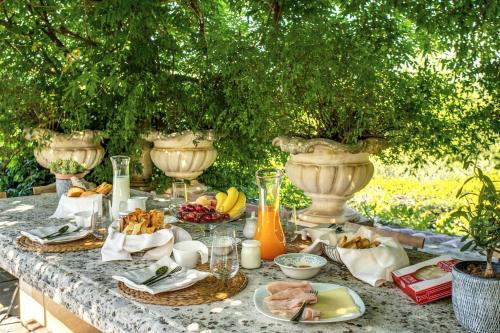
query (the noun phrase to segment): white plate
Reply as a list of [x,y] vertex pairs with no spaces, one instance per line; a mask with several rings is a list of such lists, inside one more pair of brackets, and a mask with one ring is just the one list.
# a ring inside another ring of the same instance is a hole
[[91,230],[81,230],[77,232],[72,232],[74,230],[78,227],[72,224],[64,224],[69,226],[68,232],[71,232],[69,235],[55,238],[51,240],[43,239],[44,236],[58,231],[63,225],[55,226],[41,227],[27,231],[21,231],[21,234],[26,237],[35,242],[42,244],[52,244],[63,243],[81,239],[85,237],[91,233]]
[[73,233],[67,236],[61,237],[51,240],[47,240],[42,244],[50,244],[63,243],[77,240],[82,239],[91,234],[91,230],[81,230],[81,231]]
[[[359,313],[355,314],[348,314],[341,316],[326,319],[322,319],[314,321],[299,321],[302,323],[323,323],[338,322],[350,320],[357,318],[363,315],[365,311],[365,306],[358,294],[349,288],[339,285],[335,284],[321,283],[311,283],[311,288],[319,292],[333,290],[339,288],[346,288],[348,292],[352,298],[354,302],[359,308]],[[268,308],[265,302],[264,303],[264,298],[269,295],[267,291],[265,286],[261,286],[255,291],[254,296],[254,302],[255,306],[259,312],[268,317],[274,319],[282,321],[290,321],[290,319],[286,317],[277,315],[272,313]]]
[[151,286],[147,286],[139,284],[140,282],[145,280],[154,275],[157,268],[161,266],[168,266],[171,270],[178,265],[170,257],[164,257],[155,263],[145,268],[136,270],[127,271],[121,274],[113,275],[112,278],[125,283],[129,288],[154,294],[170,291],[180,290],[191,286],[199,281],[204,279],[211,274],[207,272],[203,272],[193,269],[184,268],[179,272]]

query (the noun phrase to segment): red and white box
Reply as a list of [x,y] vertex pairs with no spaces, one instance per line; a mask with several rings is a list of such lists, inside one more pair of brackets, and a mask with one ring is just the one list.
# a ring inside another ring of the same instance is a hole
[[451,296],[452,290],[452,279],[451,268],[459,261],[451,257],[445,255],[397,270],[392,272],[393,279],[397,286],[401,289],[418,304],[423,304]]

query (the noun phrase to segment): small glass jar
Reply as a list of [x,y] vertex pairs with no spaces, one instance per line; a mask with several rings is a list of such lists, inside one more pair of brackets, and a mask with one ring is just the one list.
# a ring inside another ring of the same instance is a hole
[[241,261],[241,267],[248,269],[255,269],[261,267],[261,260],[260,241],[256,240],[245,240],[242,242]]
[[250,217],[246,219],[245,225],[243,230],[243,234],[245,238],[249,239],[253,239],[256,231],[257,225],[257,219],[255,215],[255,212],[252,212]]

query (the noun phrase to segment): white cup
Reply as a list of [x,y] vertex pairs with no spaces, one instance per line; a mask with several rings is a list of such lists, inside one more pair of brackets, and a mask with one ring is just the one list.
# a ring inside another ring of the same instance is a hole
[[146,202],[148,198],[146,197],[132,197],[134,198],[129,198],[127,201],[127,210],[129,211],[133,211],[138,208],[145,212],[146,208]]
[[184,267],[191,268],[195,268],[198,262],[198,257],[200,257],[202,264],[208,262],[208,248],[202,242],[198,241],[188,240],[190,241],[182,241],[174,244],[173,249],[174,258],[176,262],[180,265]]
[[92,212],[90,211],[81,211],[74,214],[74,216],[75,222],[78,227],[89,229],[91,228]]

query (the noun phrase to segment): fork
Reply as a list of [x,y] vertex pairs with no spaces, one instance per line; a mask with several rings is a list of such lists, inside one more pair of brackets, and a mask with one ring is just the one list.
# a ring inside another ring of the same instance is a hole
[[173,269],[173,270],[166,274],[158,278],[148,282],[143,285],[150,286],[151,286],[164,279],[171,276],[176,273],[182,270],[182,267],[180,266],[178,266]]
[[70,232],[66,232],[60,233],[53,235],[46,236],[45,239],[50,240],[56,239],[56,238],[68,236],[68,235],[73,234],[78,232],[83,228],[81,227],[77,227],[76,229]]
[[[307,304],[305,300],[297,312],[290,320],[294,322],[299,322],[301,319],[303,313]],[[316,290],[312,290],[309,292],[315,295],[318,296],[318,291]]]

